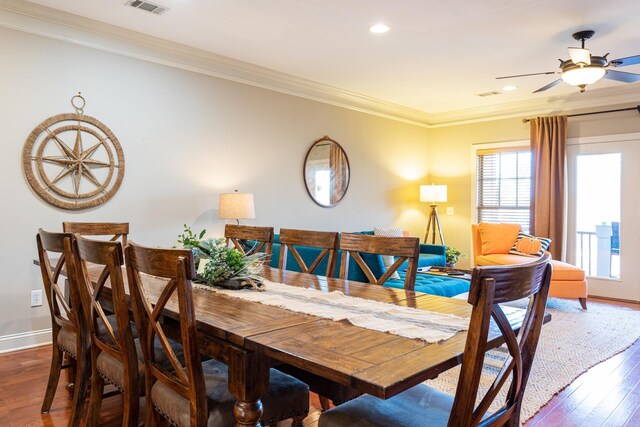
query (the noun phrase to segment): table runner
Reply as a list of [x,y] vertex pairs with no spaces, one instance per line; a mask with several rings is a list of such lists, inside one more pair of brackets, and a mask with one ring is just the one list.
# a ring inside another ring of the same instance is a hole
[[303,288],[265,280],[265,292],[257,292],[251,289],[231,290],[194,283],[195,288],[203,289],[231,297],[282,308],[292,311],[337,321],[346,320],[356,326],[388,333],[412,339],[421,339],[431,344],[448,339],[460,331],[467,330],[470,319],[456,315],[417,309],[345,295],[341,291],[323,292],[315,289]]

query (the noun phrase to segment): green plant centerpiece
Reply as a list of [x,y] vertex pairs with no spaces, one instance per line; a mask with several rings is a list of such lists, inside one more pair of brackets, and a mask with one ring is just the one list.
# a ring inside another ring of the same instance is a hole
[[446,263],[448,267],[454,267],[455,265],[458,261],[460,257],[465,257],[466,255],[459,251],[455,248],[450,246],[446,246]]
[[212,286],[220,286],[231,289],[239,289],[248,287],[264,291],[264,279],[262,272],[266,257],[264,253],[255,253],[247,255],[234,248],[228,247],[224,238],[214,239],[204,239],[206,229],[196,234],[185,224],[183,233],[179,235],[178,242],[183,248],[192,250],[197,271],[196,282]]

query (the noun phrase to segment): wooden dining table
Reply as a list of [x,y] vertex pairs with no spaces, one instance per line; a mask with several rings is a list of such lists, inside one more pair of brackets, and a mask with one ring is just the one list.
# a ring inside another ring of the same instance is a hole
[[[195,287],[193,293],[201,353],[222,361],[229,366],[229,390],[237,399],[234,412],[238,426],[258,426],[262,412],[261,397],[267,393],[269,382],[269,369],[280,364],[288,364],[334,382],[383,399],[392,397],[461,363],[467,332],[463,331],[444,341],[432,343],[354,326],[346,321],[334,321],[228,296]],[[264,276],[268,280],[293,286],[317,289],[323,292],[341,291],[346,295],[420,309],[469,317],[472,307],[465,300],[435,296],[423,293],[265,267]],[[164,326],[171,338],[180,339],[177,301],[170,301],[164,312]],[[155,301],[166,283],[155,277],[145,281],[150,300]],[[507,309],[506,313],[512,328],[519,329],[526,313],[524,309]],[[492,322],[487,350],[503,344],[498,327]],[[97,268],[89,273],[97,279],[100,272]],[[551,320],[547,313],[545,321]]]

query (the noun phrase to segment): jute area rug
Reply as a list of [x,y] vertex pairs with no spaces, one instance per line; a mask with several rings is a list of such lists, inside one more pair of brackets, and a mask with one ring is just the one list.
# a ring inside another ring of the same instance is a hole
[[[589,302],[588,311],[583,311],[577,301],[550,298],[546,309],[552,314],[552,320],[543,326],[541,337],[528,383],[522,408],[522,422],[526,421],[534,415],[554,396],[591,367],[609,358],[631,346],[640,336],[640,311],[627,308],[598,303]],[[483,396],[485,391],[492,383],[505,356],[499,349],[487,353],[479,395]],[[455,393],[460,368],[455,368],[425,383],[452,395]]]

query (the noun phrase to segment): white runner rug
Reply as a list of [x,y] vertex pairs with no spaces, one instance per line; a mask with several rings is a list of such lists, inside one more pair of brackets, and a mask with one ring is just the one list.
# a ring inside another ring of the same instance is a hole
[[392,304],[348,296],[339,291],[327,292],[265,281],[266,290],[262,293],[251,289],[237,290],[230,290],[199,284],[193,284],[196,288],[209,290],[219,294],[272,306],[280,307],[292,311],[337,321],[346,320],[356,326],[392,334],[412,339],[420,339],[429,343],[433,343],[448,339],[460,331],[467,330],[470,319],[454,315],[416,309]]

